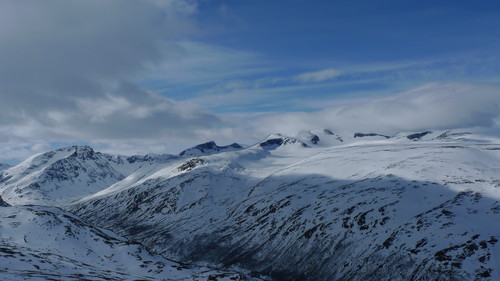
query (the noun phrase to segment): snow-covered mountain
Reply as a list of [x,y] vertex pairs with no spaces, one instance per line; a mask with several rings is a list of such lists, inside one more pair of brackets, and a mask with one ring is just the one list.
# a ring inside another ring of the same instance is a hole
[[123,179],[132,172],[143,165],[150,165],[154,163],[164,163],[174,156],[167,155],[125,156],[114,156],[97,152],[87,146],[73,146],[36,155],[15,166],[0,172],[0,194],[5,200],[14,204],[64,204],[99,191]]
[[189,157],[190,157],[213,154],[222,152],[233,151],[238,150],[243,148],[242,146],[236,143],[230,144],[232,145],[222,146],[218,146],[214,141],[210,141],[202,144],[197,145],[193,147],[183,151],[179,154],[180,156]]
[[440,279],[452,276],[460,281],[489,277],[493,280],[500,278],[495,261],[500,253],[496,243],[500,235],[493,222],[499,222],[500,142],[474,135],[440,132],[433,134],[406,133],[387,139],[370,141],[353,139],[348,144],[328,147],[313,147],[297,139],[275,134],[256,145],[239,151],[190,159],[144,177],[140,181],[110,195],[86,199],[69,208],[90,222],[109,226],[122,234],[140,241],[155,251],[177,259],[241,266],[271,276],[276,280],[355,280]]
[[5,280],[228,280],[254,280],[240,273],[229,271],[219,271],[208,268],[178,263],[150,253],[144,246],[129,241],[109,231],[90,226],[72,214],[53,207],[29,206],[4,206],[0,206],[0,279]]
[[[214,143],[203,144],[180,156],[134,163],[116,156],[106,156],[106,161],[121,177],[79,196],[77,201],[62,207],[81,217],[86,223],[106,228],[135,241],[139,241],[152,251],[172,259],[206,264],[241,267],[254,273],[270,276],[276,280],[500,280],[500,272],[498,268],[500,231],[496,226],[500,218],[500,139],[457,131],[411,132],[388,136],[372,133],[343,136],[325,130],[300,132],[294,137],[274,133],[251,147],[223,150]],[[20,204],[15,192],[4,200],[12,204]],[[17,166],[4,171],[1,176],[16,176]],[[4,180],[0,185],[0,191],[13,184]],[[46,202],[53,202],[52,193],[46,193]],[[29,170],[21,177],[26,178],[32,174]],[[71,202],[63,197],[57,202]],[[70,192],[72,201],[78,197]]]

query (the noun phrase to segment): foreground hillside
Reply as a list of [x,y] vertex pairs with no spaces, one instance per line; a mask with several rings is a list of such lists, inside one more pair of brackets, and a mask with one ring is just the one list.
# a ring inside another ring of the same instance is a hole
[[106,230],[93,227],[83,222],[77,217],[72,214],[53,207],[29,206],[10,206],[1,200],[0,209],[0,280],[7,280],[166,280],[247,280],[244,276],[238,273],[213,270],[208,268],[184,265],[166,259],[158,255],[153,255],[144,246],[129,241]]
[[[494,138],[465,133],[449,132],[418,132],[388,136],[370,133],[358,133],[351,138],[338,136],[326,130],[320,133],[302,132],[295,137],[273,134],[261,142],[246,148],[235,145],[220,148],[213,143],[202,144],[178,156],[149,157],[147,161],[123,161],[118,165],[115,158],[107,156],[103,167],[110,166],[120,174],[108,183],[86,189],[77,196],[72,192],[70,201],[64,198],[65,183],[75,181],[69,175],[66,181],[55,180],[59,185],[57,195],[63,208],[74,213],[90,224],[110,229],[132,240],[139,241],[154,252],[170,258],[187,262],[200,262],[220,266],[236,266],[278,280],[500,280],[498,268],[500,231],[496,225],[500,220],[500,141]],[[29,178],[31,184],[39,179],[24,169],[20,177],[15,167],[2,171],[3,181],[0,191],[9,196],[5,201],[15,204],[26,202],[16,198],[16,187],[23,196],[34,188],[12,181],[16,178]],[[44,164],[36,171],[45,171],[52,166]],[[49,191],[43,202],[53,202]],[[70,172],[60,168],[59,173]]]

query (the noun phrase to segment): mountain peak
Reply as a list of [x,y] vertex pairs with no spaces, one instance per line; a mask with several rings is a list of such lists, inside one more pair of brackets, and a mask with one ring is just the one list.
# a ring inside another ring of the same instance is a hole
[[266,139],[259,143],[259,146],[263,148],[268,150],[272,150],[277,148],[283,145],[296,144],[300,145],[302,147],[308,147],[308,145],[302,141],[296,138],[284,136],[284,135],[278,133],[274,133],[270,135],[269,135]]
[[319,136],[315,134],[310,131],[301,131],[297,134],[297,138],[303,142],[307,144],[310,144],[315,145],[319,143],[320,141],[320,140]]
[[96,155],[98,152],[96,153],[92,147],[86,145],[84,146],[74,146],[70,147],[75,150],[74,151],[69,157],[75,157],[79,158],[83,160],[92,159],[96,159]]
[[123,179],[124,175],[116,169],[118,165],[112,156],[96,152],[90,146],[71,146],[35,155],[16,166],[0,173],[0,181],[2,185],[0,191],[2,196],[14,204],[29,204],[64,203],[98,191]]
[[207,155],[222,152],[238,150],[243,148],[242,146],[236,143],[233,143],[229,145],[225,146],[219,146],[214,142],[216,141],[208,141],[210,142],[203,143],[195,146],[191,148],[185,150],[180,153],[179,156],[196,156]]

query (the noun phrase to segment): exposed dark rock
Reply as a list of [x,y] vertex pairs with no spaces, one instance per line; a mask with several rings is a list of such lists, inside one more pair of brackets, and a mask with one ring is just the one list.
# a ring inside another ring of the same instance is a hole
[[424,136],[431,133],[431,131],[427,131],[425,132],[418,133],[412,134],[407,136],[408,139],[416,141],[417,140],[419,140]]
[[367,137],[378,136],[383,137],[387,139],[391,138],[390,137],[385,135],[374,133],[355,133],[354,136],[354,138]]
[[260,144],[261,147],[267,147],[271,146],[276,145],[278,146],[283,144],[284,140],[281,138],[277,138],[273,139],[269,139],[261,143]]
[[332,131],[328,129],[324,129],[323,132],[328,135],[335,135]]
[[274,138],[268,139],[260,143],[260,147],[267,149],[274,149],[282,145],[293,144],[297,143],[301,145],[303,147],[307,147],[307,144],[299,140],[294,138],[284,137],[277,137],[279,138]]
[[449,137],[460,137],[472,134],[468,132],[453,133],[450,131],[446,131],[437,137],[436,139],[445,139]]
[[8,207],[11,205],[6,202],[0,197],[0,207]]
[[202,165],[206,163],[203,159],[198,158],[194,158],[187,161],[178,167],[178,170],[181,171],[188,171],[192,170],[198,166]]
[[71,148],[75,149],[74,153],[69,156],[72,157],[78,158],[84,160],[95,160],[97,159],[96,154],[101,154],[97,152],[97,153],[89,146],[74,146]]
[[338,141],[343,142],[343,138],[342,137],[335,134],[335,133],[328,129],[324,129],[323,131],[326,135],[330,135],[335,136],[335,137]]
[[236,143],[231,144],[226,146],[219,146],[213,141],[208,141],[210,142],[203,143],[183,151],[178,155],[182,156],[189,155],[190,152],[198,150],[202,153],[212,152],[216,152],[220,151],[229,150],[241,149],[244,148],[240,145]]
[[320,140],[320,138],[316,135],[315,135],[311,138],[311,142],[314,144],[317,144]]

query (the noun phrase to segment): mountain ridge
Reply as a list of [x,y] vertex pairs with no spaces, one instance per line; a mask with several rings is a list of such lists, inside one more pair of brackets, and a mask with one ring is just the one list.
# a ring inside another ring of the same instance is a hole
[[[92,193],[60,205],[92,225],[109,228],[118,234],[143,244],[153,252],[177,260],[222,266],[235,266],[275,280],[344,280],[445,279],[451,276],[457,280],[499,279],[500,275],[494,263],[500,253],[497,242],[500,234],[490,223],[500,220],[500,140],[476,134],[451,131],[428,131],[400,133],[384,139],[341,137],[331,132],[302,131],[295,138],[276,133],[253,145],[228,151],[208,151],[191,156],[169,156],[161,159],[136,157],[137,161],[113,160],[115,156],[104,157],[109,165],[121,169],[123,178]],[[83,157],[90,162],[103,158],[95,154]],[[67,151],[60,158],[65,159],[76,151]],[[13,172],[12,168],[0,173],[0,177]],[[0,182],[0,192],[4,189],[4,183]],[[209,147],[219,146],[209,141]]]

